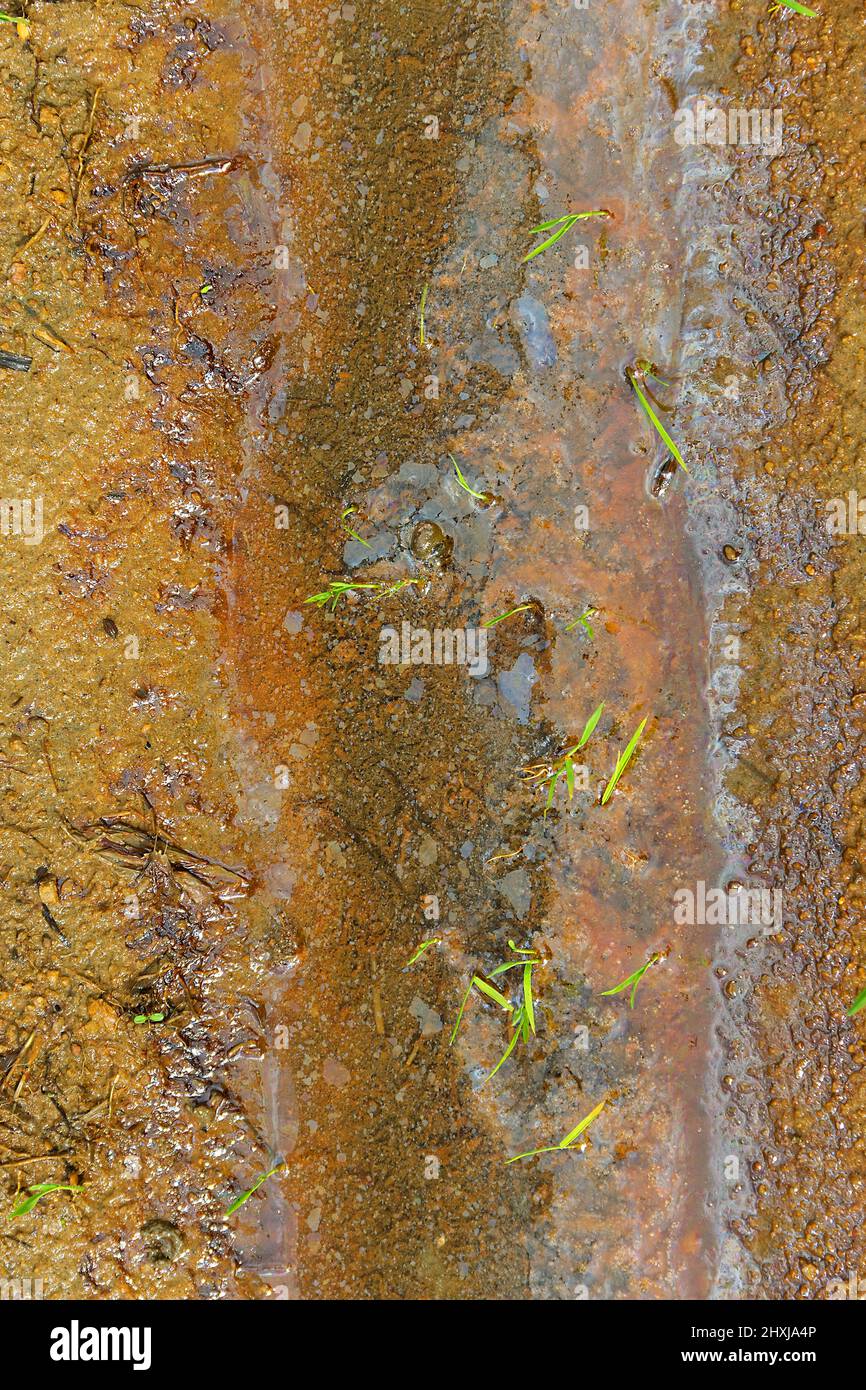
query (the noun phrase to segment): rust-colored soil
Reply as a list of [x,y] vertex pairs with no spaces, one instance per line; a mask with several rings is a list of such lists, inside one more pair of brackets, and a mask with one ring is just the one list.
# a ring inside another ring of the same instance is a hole
[[[33,359],[28,371],[0,364],[3,660],[0,673],[0,1201],[15,1213],[34,1184],[61,1185],[0,1228],[0,1275],[57,1298],[537,1298],[823,1297],[863,1266],[862,1022],[844,1011],[866,980],[861,836],[862,538],[828,536],[825,503],[860,486],[863,115],[844,83],[863,56],[863,14],[847,0],[817,21],[736,3],[708,35],[704,10],[471,0],[461,3],[102,3],[29,3],[29,32],[0,21],[1,351]],[[697,98],[785,111],[781,149],[683,149],[674,138],[676,111]],[[476,993],[449,1042],[469,979],[513,959],[511,944],[535,950],[536,1034],[486,1083],[510,1036],[503,1012]],[[782,920],[765,934],[676,921],[677,890],[736,879],[782,892]],[[484,663],[383,662],[385,629],[483,633]],[[656,361],[688,476],[657,440],[624,373],[641,357]],[[572,801],[562,780],[550,811],[521,769],[557,760],[604,701]],[[608,209],[526,264],[533,224],[584,209]],[[574,1149],[508,1165],[509,1155],[556,1143],[602,1101],[606,1106]],[[619,752],[645,717],[641,747],[607,805],[598,804]],[[337,579],[369,584],[330,609],[304,602]],[[634,1000],[606,991],[656,954]]]

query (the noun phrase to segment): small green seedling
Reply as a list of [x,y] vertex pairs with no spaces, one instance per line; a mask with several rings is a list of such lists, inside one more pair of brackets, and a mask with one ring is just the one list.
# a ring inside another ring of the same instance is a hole
[[252,1195],[271,1177],[282,1168],[286,1166],[284,1161],[282,1160],[267,1172],[261,1175],[251,1187],[234,1201],[227,1209],[224,1214],[226,1218],[230,1216],[243,1205],[247,1202]]
[[331,581],[326,590],[308,597],[304,602],[335,611],[341,599],[349,593],[368,591],[377,593],[384,598],[397,593],[406,587],[421,582],[416,578],[410,578],[391,583],[385,582]]
[[[663,953],[657,952],[652,954],[645,964],[613,988],[601,992],[603,996],[613,996],[632,986],[629,1007],[633,1008],[638,985],[650,967],[663,958]],[[863,995],[866,996],[866,990]]]
[[506,1160],[507,1164],[548,1152],[560,1152],[565,1151],[572,1147],[577,1140],[604,1108],[607,1101],[603,1101],[580,1121],[576,1127],[557,1145],[543,1147],[516,1155]]
[[561,778],[565,777],[569,801],[573,800],[576,778],[574,755],[584,747],[593,733],[603,711],[605,702],[602,702],[592,713],[587,720],[578,743],[561,755],[551,764],[544,762],[531,764],[523,770],[526,780],[540,785],[549,784],[544,814],[544,819],[552,806],[557,785]]
[[530,1035],[536,1035],[535,1013],[532,989],[532,971],[535,966],[541,963],[540,958],[531,950],[524,948],[517,948],[510,939],[508,944],[511,951],[519,959],[501,965],[489,973],[494,978],[513,969],[522,969],[522,1000],[516,1009],[512,1008],[509,1024],[513,1031],[510,1041],[500,1059],[485,1079],[482,1085],[492,1078],[509,1057],[519,1041],[526,1045],[529,1041]]
[[768,13],[773,14],[779,11],[783,8],[789,9],[799,14],[810,17],[818,17],[816,12],[799,3],[798,0],[779,0],[779,3],[772,4]]
[[846,1011],[847,1017],[852,1017],[866,1006],[866,989],[863,989]]
[[29,38],[31,28],[30,23],[25,16],[12,16],[0,11],[0,22],[12,23],[15,27],[19,38],[22,42]]
[[644,718],[633,735],[622,754],[618,758],[614,771],[609,780],[601,799],[602,807],[608,802],[622,775],[632,758],[647,722],[647,718]]
[[474,974],[463,997],[455,1024],[449,1040],[449,1046],[452,1046],[455,1040],[472,990],[476,989],[508,1012],[512,1011],[512,1006],[510,1002],[481,976]]
[[564,629],[567,632],[571,631],[579,625],[582,625],[590,639],[594,641],[594,632],[590,624],[590,620],[595,617],[599,610],[592,606],[588,606],[580,616],[571,623],[566,625]]
[[537,225],[530,230],[533,235],[556,228],[552,235],[524,256],[521,263],[526,263],[553,245],[573,227],[579,221],[597,217],[610,218],[614,215],[606,209],[599,209],[573,214],[569,214]]
[[347,518],[357,510],[353,507],[348,507],[341,515],[341,522],[347,535],[368,549],[372,548],[369,543],[360,536],[347,522]]
[[644,411],[655,429],[678,464],[688,473],[688,468],[676,444],[656,414],[648,397],[648,389],[644,389],[648,378],[658,381],[663,385],[668,385],[657,374],[653,365],[644,359],[638,359],[633,368],[626,368],[626,375],[635,392]]
[[67,1191],[74,1194],[83,1190],[81,1185],[62,1184],[47,1182],[31,1186],[26,1189],[29,1195],[11,1213],[9,1220],[28,1214],[42,1198],[55,1191]]
[[420,346],[426,346],[425,320],[425,315],[429,284],[425,283],[421,296],[420,309]]
[[162,1012],[153,1012],[155,1013],[139,1014],[134,1016],[133,1021],[135,1024],[158,1023],[163,1022],[167,1016]]
[[407,967],[412,965],[429,949],[436,945],[440,944],[443,939],[439,937],[435,937],[427,940],[421,943],[407,962]]
[[459,485],[464,490],[474,498],[487,505],[491,500],[491,494],[484,492],[478,492],[469,485],[462,472],[453,455],[449,453],[448,457],[450,458],[454,467]]
[[[449,1047],[455,1041],[470,994],[474,988],[498,1005],[508,1014],[512,1035],[500,1059],[484,1079],[482,1085],[491,1079],[509,1057],[519,1041],[528,1043],[530,1036],[536,1034],[535,1009],[532,988],[532,970],[541,963],[541,958],[531,949],[517,948],[510,939],[508,945],[516,959],[503,964],[490,971],[487,978],[474,974],[463,997],[457,1019],[449,1041]],[[522,969],[522,999],[517,1007],[488,982],[514,969]]]
[[213,286],[210,284],[203,284],[199,290],[199,295],[204,298],[209,294],[213,292]]
[[527,602],[516,607],[494,618],[483,621],[481,625],[484,628],[489,628],[517,614],[527,611],[537,611],[538,605],[534,602]]

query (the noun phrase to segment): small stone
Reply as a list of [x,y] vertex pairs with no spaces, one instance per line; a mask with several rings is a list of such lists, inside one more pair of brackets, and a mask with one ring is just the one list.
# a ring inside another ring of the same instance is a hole
[[322,1076],[326,1084],[341,1088],[349,1082],[352,1073],[336,1058],[327,1058],[323,1064],[322,1071]]
[[503,876],[496,884],[497,890],[505,897],[512,907],[518,919],[523,920],[528,914],[531,904],[531,881],[526,871],[522,868],[513,870]]
[[59,902],[59,895],[56,881],[51,875],[47,875],[40,879],[38,885],[38,891],[41,901],[48,906],[56,906]]
[[410,544],[411,551],[417,560],[444,566],[448,564],[453,550],[453,542],[437,523],[427,520],[419,523],[414,529]]
[[437,841],[428,832],[422,832],[417,852],[418,862],[425,867],[429,867],[438,862],[439,848]]
[[418,1021],[422,1037],[433,1037],[443,1029],[443,1021],[440,1015],[426,1004],[419,996],[415,996],[410,1004],[409,1013]]

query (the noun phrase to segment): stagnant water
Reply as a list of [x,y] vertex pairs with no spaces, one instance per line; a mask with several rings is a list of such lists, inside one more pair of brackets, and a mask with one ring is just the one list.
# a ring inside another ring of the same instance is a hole
[[[29,371],[0,370],[7,496],[41,503],[44,535],[3,534],[3,778],[0,1146],[10,1202],[34,1181],[66,1184],[0,1235],[5,1276],[42,1281],[52,1297],[621,1298],[821,1296],[860,1265],[859,1026],[844,1010],[863,983],[858,933],[859,557],[824,525],[824,501],[856,487],[860,418],[852,396],[860,318],[845,294],[857,277],[859,130],[833,82],[863,41],[850,4],[819,20],[746,8],[488,0],[180,6],[169,0],[141,7],[33,4],[28,36],[0,24],[8,109],[0,153],[10,192],[0,216],[8,263],[1,349],[33,358]],[[522,958],[530,960],[535,1031],[485,1080],[511,1038],[503,1007],[475,988],[452,1042],[462,996],[476,973],[521,1004]],[[596,211],[531,260],[538,223]],[[561,759],[603,703],[569,786]],[[569,1150],[505,1161],[559,1141],[604,1104]],[[683,456],[681,468],[640,405],[635,380]],[[618,757],[640,727],[636,752],[602,805]],[[549,807],[531,769],[563,770]],[[357,586],[332,606],[308,602],[335,581]],[[652,960],[636,991],[607,992]],[[730,920],[746,889],[758,914]]]

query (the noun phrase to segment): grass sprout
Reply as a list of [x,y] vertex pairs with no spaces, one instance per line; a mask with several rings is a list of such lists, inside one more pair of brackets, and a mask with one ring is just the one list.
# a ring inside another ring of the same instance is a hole
[[453,455],[449,453],[448,457],[450,458],[454,467],[459,485],[464,490],[474,498],[485,504],[489,503],[491,499],[491,495],[486,492],[478,492],[471,487],[466,480],[456,460]]
[[618,759],[614,770],[608,782],[601,799],[601,805],[604,806],[610,798],[624,772],[632,758],[647,722],[647,718],[644,718],[631,738],[625,749]]
[[530,230],[532,235],[556,229],[553,234],[524,256],[521,263],[526,263],[553,245],[573,227],[579,221],[597,217],[609,218],[614,215],[606,209],[599,209],[573,214],[568,214],[537,225]]
[[690,472],[677,445],[663,425],[650,402],[648,391],[644,389],[648,378],[658,381],[663,385],[667,385],[657,374],[652,364],[643,359],[639,359],[632,368],[626,369],[626,375],[635,392],[642,407],[654,428],[672,455],[685,472]]
[[810,17],[818,17],[816,12],[799,3],[798,0],[779,0],[779,3],[772,4],[768,13],[773,14],[785,8],[795,11],[796,13]]
[[349,507],[341,514],[341,522],[347,535],[368,549],[372,548],[369,543],[360,536],[347,522],[347,518],[357,510],[353,507]]
[[19,16],[9,15],[4,12],[0,12],[0,22],[10,23],[14,25],[19,39],[23,42],[27,40],[30,36],[31,28],[30,23],[25,16]]
[[[664,958],[664,953],[655,951],[645,963],[645,964],[614,987],[601,992],[603,996],[613,996],[631,987],[631,993],[629,1007],[633,1009],[636,992],[639,984],[646,973],[655,963]],[[864,991],[864,1001],[866,1001],[866,991]]]
[[420,346],[426,346],[426,332],[425,319],[426,305],[429,287],[429,283],[425,283],[421,296],[419,324],[420,324]]
[[[532,973],[534,968],[541,963],[541,958],[530,948],[518,948],[509,940],[509,948],[516,959],[504,963],[491,970],[486,977],[474,974],[463,997],[457,1019],[449,1041],[449,1046],[454,1044],[471,992],[475,989],[495,1003],[509,1015],[509,1025],[512,1030],[510,1039],[502,1055],[481,1084],[486,1084],[504,1064],[519,1042],[528,1043],[531,1036],[536,1034],[535,1007],[532,986]],[[489,982],[513,970],[522,971],[521,1002],[516,1006]]]
[[597,1106],[579,1122],[577,1126],[557,1145],[545,1146],[513,1156],[506,1160],[506,1165],[511,1163],[545,1153],[560,1152],[565,1151],[572,1147],[578,1139],[601,1112],[606,1104],[606,1099]]
[[249,1198],[271,1177],[282,1168],[286,1166],[284,1160],[280,1160],[277,1164],[268,1171],[260,1176],[249,1189],[239,1196],[227,1209],[224,1214],[226,1218],[230,1216],[250,1199]]
[[535,602],[531,601],[522,604],[494,618],[483,621],[481,626],[485,628],[489,628],[515,615],[525,611],[533,611],[537,610],[538,606]]
[[413,965],[430,948],[441,943],[442,937],[433,937],[421,943],[407,962],[407,967]]
[[860,1011],[866,1004],[866,989],[864,989],[857,996],[853,1002],[846,1011],[846,1016],[852,1017]]
[[544,814],[545,819],[553,803],[556,788],[561,778],[565,777],[569,802],[573,799],[576,779],[574,759],[574,755],[585,746],[597,725],[603,711],[605,702],[602,702],[592,713],[587,720],[578,743],[561,755],[551,764],[544,761],[528,765],[524,770],[525,779],[538,785],[548,784],[548,791]]
[[506,1048],[499,1060],[485,1078],[482,1085],[491,1079],[509,1057],[519,1041],[527,1044],[531,1035],[536,1035],[535,1013],[532,989],[532,971],[535,966],[541,963],[539,958],[531,949],[517,948],[510,939],[508,943],[511,952],[519,958],[501,965],[490,972],[491,979],[514,969],[522,969],[522,1000],[516,1009],[512,1008],[509,1024],[512,1029],[512,1035]]
[[75,1185],[46,1182],[28,1187],[26,1190],[29,1195],[13,1210],[9,1218],[11,1220],[29,1213],[43,1197],[57,1191],[65,1191],[76,1193],[82,1190],[81,1185]]
[[594,640],[594,632],[590,624],[590,620],[598,614],[598,609],[590,605],[584,611],[579,617],[569,624],[565,626],[564,631],[568,632],[571,631],[579,625],[583,626],[590,639]]
[[350,593],[365,591],[376,592],[383,598],[396,594],[406,587],[421,582],[416,578],[409,578],[391,583],[386,582],[331,581],[326,590],[310,596],[305,600],[305,604],[313,604],[321,608],[330,608],[332,612],[336,610],[341,599]]

